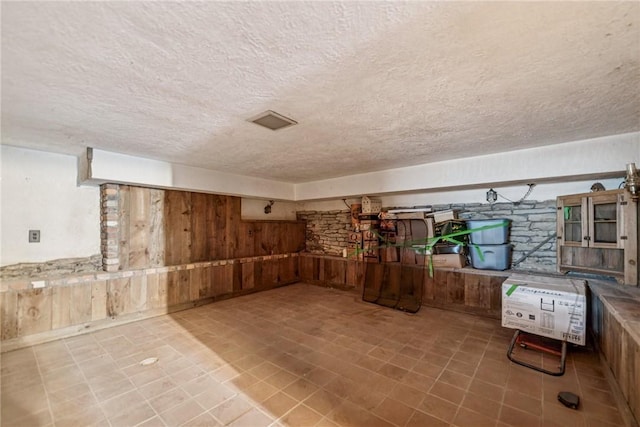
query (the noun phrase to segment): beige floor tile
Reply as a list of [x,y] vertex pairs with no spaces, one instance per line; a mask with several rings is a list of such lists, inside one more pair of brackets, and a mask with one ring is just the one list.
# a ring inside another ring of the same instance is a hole
[[212,408],[207,412],[211,415],[219,422],[223,425],[229,424],[253,408],[255,407],[248,399],[240,395],[236,395]]
[[434,395],[428,394],[420,404],[417,409],[424,413],[444,421],[448,422],[452,422],[458,409],[458,405]]
[[275,418],[281,417],[298,404],[298,401],[287,395],[282,392],[279,392],[274,395],[266,400],[261,405],[264,411],[268,413]]
[[[500,327],[499,321],[425,307],[414,316],[362,302],[352,293],[300,284],[246,296],[3,354],[0,362],[3,425],[70,425],[114,426],[141,423],[146,426],[203,425],[223,423],[207,411],[226,408],[225,422],[247,409],[231,422],[238,425],[291,425],[313,423],[320,426],[375,425],[439,426],[451,422],[458,427],[495,422],[496,427],[528,425],[609,427],[623,423],[597,354],[587,349],[572,349],[567,360],[567,372],[561,377],[551,377],[509,362],[504,354],[513,332]],[[582,405],[579,411],[568,410],[556,401],[560,389],[579,393]],[[554,360],[529,351],[525,357],[551,365]],[[138,362],[149,357],[159,357],[158,363],[143,368]]]
[[387,398],[374,409],[373,413],[385,420],[388,421],[397,426],[403,426],[413,414],[414,410],[413,408],[397,400],[389,398]]
[[160,413],[160,416],[168,426],[179,426],[188,421],[195,418],[206,411],[194,400],[187,400],[186,402]]
[[274,418],[266,414],[257,408],[254,408],[249,411],[228,425],[231,427],[266,427],[270,425],[274,422]]

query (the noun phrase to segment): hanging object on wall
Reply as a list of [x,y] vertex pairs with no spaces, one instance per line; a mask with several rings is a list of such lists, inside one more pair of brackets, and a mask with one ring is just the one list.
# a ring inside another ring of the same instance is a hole
[[497,200],[497,192],[491,188],[490,190],[486,192],[486,199],[488,203],[495,203]]
[[274,200],[270,200],[268,204],[265,206],[264,211],[265,214],[270,214],[273,206],[275,202]]
[[626,165],[626,174],[624,186],[630,193],[633,201],[637,201],[640,195],[640,177],[638,174],[635,163],[630,163]]

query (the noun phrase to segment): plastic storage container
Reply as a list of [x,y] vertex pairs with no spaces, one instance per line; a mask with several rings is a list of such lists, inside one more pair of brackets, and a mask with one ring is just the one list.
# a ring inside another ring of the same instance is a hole
[[[477,250],[475,245],[470,245],[469,250],[471,254],[471,259],[473,268],[491,270],[504,270],[509,269],[511,261],[512,247],[510,244],[502,244],[500,245],[477,245]],[[482,261],[478,253],[478,248],[482,253],[484,258]]]
[[471,243],[482,245],[501,245],[507,243],[509,239],[509,231],[511,220],[507,219],[488,219],[484,220],[467,220],[466,223],[467,229],[473,229],[488,226],[502,224],[503,226],[480,231],[470,233]]

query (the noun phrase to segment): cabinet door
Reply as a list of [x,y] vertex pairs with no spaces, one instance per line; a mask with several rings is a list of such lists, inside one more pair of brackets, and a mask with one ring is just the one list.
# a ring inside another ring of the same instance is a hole
[[595,196],[588,198],[589,232],[589,247],[618,248],[620,240],[620,233],[619,220],[620,212],[618,200],[618,195],[615,194],[611,195]]
[[588,237],[587,214],[587,200],[583,197],[564,197],[558,199],[557,230],[560,245],[573,246],[578,246],[587,247],[589,244]]

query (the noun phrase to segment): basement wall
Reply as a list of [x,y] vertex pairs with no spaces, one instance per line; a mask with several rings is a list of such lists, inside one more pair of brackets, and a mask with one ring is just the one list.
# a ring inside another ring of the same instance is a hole
[[[507,218],[512,220],[510,238],[510,242],[514,247],[512,260],[516,261],[542,243],[542,246],[517,266],[517,269],[555,272],[556,266],[556,240],[554,234],[556,230],[556,213],[555,200],[541,202],[529,201],[516,205],[512,203],[480,204],[481,203],[434,205],[434,210],[458,209],[460,219],[478,219]],[[347,238],[351,227],[350,212],[345,210],[317,211],[298,211],[298,219],[307,221],[306,234],[306,241],[307,253],[341,256],[343,251],[347,246]]]

